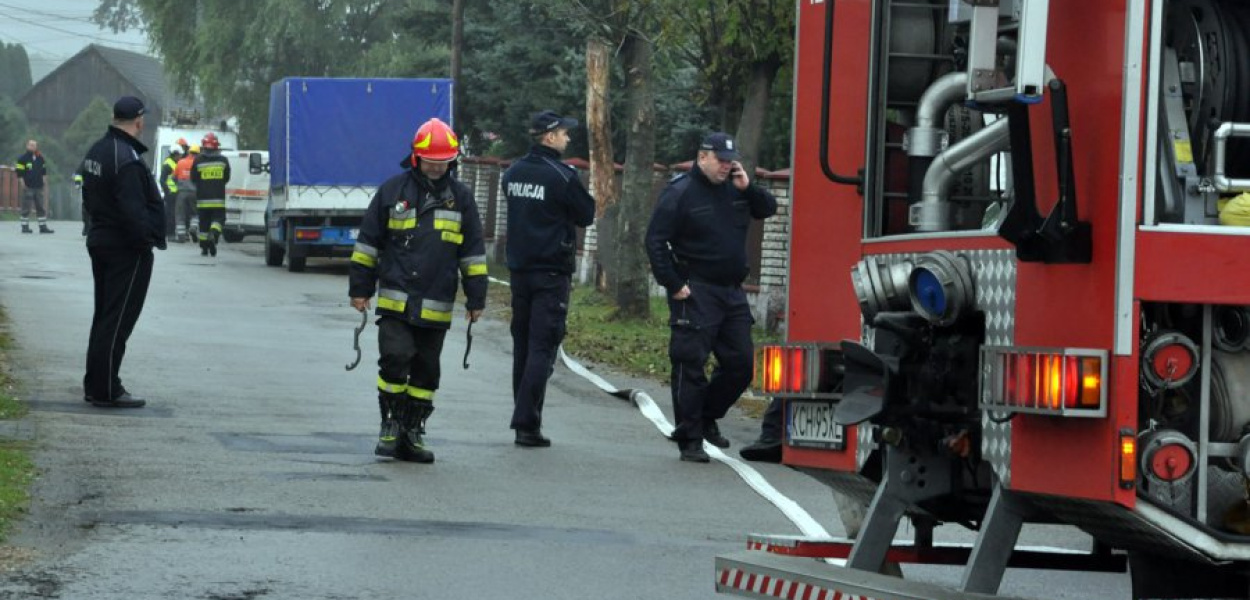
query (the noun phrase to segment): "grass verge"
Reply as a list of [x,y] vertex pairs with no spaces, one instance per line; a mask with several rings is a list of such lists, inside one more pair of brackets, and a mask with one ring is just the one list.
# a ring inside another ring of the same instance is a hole
[[[29,501],[29,487],[34,478],[35,469],[29,455],[27,444],[20,441],[6,440],[0,432],[0,540],[6,539],[14,521],[27,512]],[[7,314],[0,308],[0,421],[11,420],[23,417],[27,412],[27,406],[15,398],[16,386],[9,373],[9,358],[13,343],[7,331]]]

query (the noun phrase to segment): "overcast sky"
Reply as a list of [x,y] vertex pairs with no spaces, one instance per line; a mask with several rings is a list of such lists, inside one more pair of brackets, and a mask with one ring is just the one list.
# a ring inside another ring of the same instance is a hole
[[97,4],[96,0],[0,0],[0,41],[7,43],[22,43],[30,56],[33,79],[36,81],[91,43],[142,53],[149,53],[146,36],[141,32],[132,30],[121,34],[114,34],[109,30],[100,28],[89,19]]

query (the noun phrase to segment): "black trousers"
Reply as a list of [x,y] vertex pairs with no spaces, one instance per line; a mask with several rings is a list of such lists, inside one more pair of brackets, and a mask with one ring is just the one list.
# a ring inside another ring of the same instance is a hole
[[165,212],[166,221],[165,226],[165,233],[166,237],[172,237],[175,233],[175,218],[177,207],[177,192],[164,194]]
[[382,317],[378,320],[379,366],[379,393],[404,394],[412,398],[432,401],[434,391],[438,389],[441,375],[440,356],[447,330],[414,326],[400,319],[391,317]]
[[94,281],[94,313],[88,345],[84,389],[86,395],[96,399],[114,399],[124,392],[119,375],[120,367],[126,351],[126,345],[144,305],[152,273],[154,258],[151,250],[90,247],[88,250],[91,258]]
[[215,243],[221,235],[224,225],[225,217],[226,213],[225,208],[197,208],[198,216],[198,234],[201,245],[210,242]]
[[[680,301],[669,298],[671,336],[669,350],[672,372],[671,378],[673,408],[677,423],[673,436],[676,440],[702,440],[703,424],[723,418],[750,383],[753,373],[753,346],[751,336],[753,320],[745,293],[740,286],[722,286],[691,282],[691,296]],[[714,354],[718,363],[709,380],[705,373],[708,357]]]
[[545,272],[516,272],[512,274],[511,284],[513,356],[512,384],[514,396],[514,410],[510,426],[513,430],[540,430],[547,382],[553,371],[558,348],[565,335],[571,284],[570,274]]

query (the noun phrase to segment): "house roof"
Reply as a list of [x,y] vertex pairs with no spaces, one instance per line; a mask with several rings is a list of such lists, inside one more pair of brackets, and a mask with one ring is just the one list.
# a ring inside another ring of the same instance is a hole
[[194,103],[173,93],[173,86],[166,74],[162,63],[152,56],[96,44],[89,44],[74,56],[67,60],[35,84],[27,94],[28,95],[44,81],[53,79],[67,65],[90,53],[95,53],[115,69],[124,78],[136,88],[146,101],[167,110],[197,109]]

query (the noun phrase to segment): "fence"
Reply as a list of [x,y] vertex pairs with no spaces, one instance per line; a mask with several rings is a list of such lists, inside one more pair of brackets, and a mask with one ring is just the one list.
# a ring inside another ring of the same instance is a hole
[[[772,330],[780,326],[784,318],[790,226],[790,201],[789,170],[773,172],[757,169],[755,183],[766,188],[778,199],[778,211],[774,217],[753,225],[748,237],[747,254],[752,273],[745,284],[757,321]],[[464,158],[459,166],[459,178],[473,191],[483,222],[488,254],[494,262],[504,263],[506,252],[507,213],[506,200],[500,184],[502,174],[510,162],[488,158]],[[577,272],[575,276],[580,284],[590,283],[596,275],[597,239],[596,224],[579,231]],[[674,174],[691,169],[690,162],[663,168],[656,167],[655,186],[658,191]],[[583,160],[573,159],[566,162],[577,168],[582,181],[588,186],[589,173]],[[615,185],[620,190],[622,173],[618,167]],[[653,282],[653,294],[660,295],[663,289]]]

